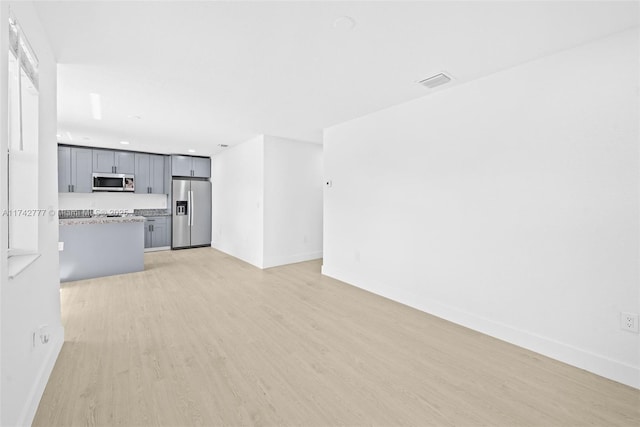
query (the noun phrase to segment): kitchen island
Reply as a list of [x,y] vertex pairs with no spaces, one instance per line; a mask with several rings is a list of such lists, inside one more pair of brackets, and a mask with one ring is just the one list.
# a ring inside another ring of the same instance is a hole
[[60,260],[60,281],[65,282],[142,271],[144,270],[144,224],[145,218],[141,216],[123,216],[121,217],[98,217],[59,219],[59,239],[61,243]]

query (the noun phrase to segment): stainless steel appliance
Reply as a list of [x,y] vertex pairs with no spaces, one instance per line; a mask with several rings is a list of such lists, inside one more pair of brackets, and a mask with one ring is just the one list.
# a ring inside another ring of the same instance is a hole
[[177,249],[201,246],[211,246],[211,182],[204,180],[181,178],[174,178],[172,185],[173,224],[172,229],[172,248]]
[[130,192],[135,192],[134,175],[130,174],[99,173],[98,173],[92,173],[92,191],[107,191]]

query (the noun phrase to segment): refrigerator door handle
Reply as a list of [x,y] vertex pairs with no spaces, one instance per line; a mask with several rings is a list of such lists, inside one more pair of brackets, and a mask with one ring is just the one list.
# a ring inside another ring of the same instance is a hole
[[190,202],[189,219],[189,225],[192,226],[193,226],[194,222],[194,202],[193,191],[189,191],[188,193]]

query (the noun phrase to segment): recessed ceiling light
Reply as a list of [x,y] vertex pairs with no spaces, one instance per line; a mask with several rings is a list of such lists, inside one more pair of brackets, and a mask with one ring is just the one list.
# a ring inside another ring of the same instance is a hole
[[124,145],[128,145],[131,144],[127,141],[120,141],[120,144]]
[[451,81],[451,77],[450,77],[443,73],[440,73],[418,82],[418,83],[430,89],[447,83]]
[[58,138],[62,138],[62,135],[60,134],[56,134],[57,139]]
[[95,120],[101,120],[102,116],[101,115],[101,99],[99,94],[95,93],[90,93],[91,106],[92,116]]
[[354,29],[356,25],[356,22],[354,18],[347,16],[343,16],[338,18],[334,21],[333,26],[336,30],[350,31]]
[[195,153],[196,151],[197,150],[191,149],[186,150],[190,153]]
[[137,115],[128,115],[128,118],[132,119],[136,119],[137,120],[141,119],[141,116]]

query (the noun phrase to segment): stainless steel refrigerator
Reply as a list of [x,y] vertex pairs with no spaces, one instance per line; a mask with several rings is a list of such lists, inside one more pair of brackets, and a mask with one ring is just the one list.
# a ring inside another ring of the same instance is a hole
[[177,249],[211,245],[211,182],[204,180],[181,178],[173,178],[172,191],[173,224],[172,231],[172,248]]

